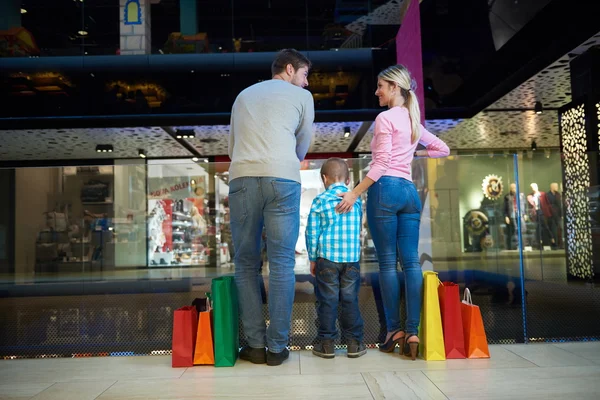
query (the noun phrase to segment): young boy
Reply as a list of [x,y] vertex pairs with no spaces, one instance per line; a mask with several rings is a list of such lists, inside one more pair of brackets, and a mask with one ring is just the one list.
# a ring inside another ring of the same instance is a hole
[[347,355],[351,358],[356,358],[366,354],[366,347],[363,342],[363,323],[358,304],[358,295],[361,280],[359,263],[361,246],[360,241],[362,214],[361,199],[356,201],[351,212],[344,214],[336,213],[335,208],[342,198],[337,195],[348,191],[349,171],[346,162],[338,158],[331,158],[324,163],[321,169],[321,175],[326,191],[315,198],[312,204],[305,235],[310,263],[311,274],[316,277],[315,291],[318,304],[319,332],[312,351],[314,355],[325,358],[335,358],[334,341],[337,337],[336,321],[338,314],[338,304],[341,303],[342,311],[340,321],[343,336],[346,342],[348,350]]

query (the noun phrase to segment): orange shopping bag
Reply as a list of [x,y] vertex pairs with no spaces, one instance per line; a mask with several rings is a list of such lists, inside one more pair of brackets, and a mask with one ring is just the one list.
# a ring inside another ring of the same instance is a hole
[[471,294],[468,288],[465,288],[461,309],[465,346],[467,358],[489,358],[490,354],[488,346],[487,339],[481,314],[479,307],[472,304]]
[[214,350],[213,345],[212,322],[212,308],[210,300],[210,296],[206,300],[206,307],[205,311],[200,311],[198,319],[198,326],[196,340],[193,363],[195,365],[214,365]]

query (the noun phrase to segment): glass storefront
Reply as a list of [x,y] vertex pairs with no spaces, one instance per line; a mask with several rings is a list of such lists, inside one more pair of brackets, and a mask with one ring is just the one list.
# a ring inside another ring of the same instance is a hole
[[[169,349],[172,311],[208,291],[212,277],[234,273],[228,202],[228,164],[202,160],[177,159],[171,160],[128,160],[109,165],[3,170],[3,174],[14,176],[14,235],[10,233],[8,219],[3,225],[2,257],[15,258],[3,266],[0,277],[2,357],[77,352],[128,352],[143,354]],[[516,153],[456,154],[445,159],[416,159],[412,173],[423,204],[419,252],[423,270],[437,270],[442,281],[449,280],[471,289],[475,303],[480,306],[491,344],[589,338],[598,338],[599,325],[589,312],[599,306],[600,298],[592,281],[578,279],[567,269],[565,215],[561,154],[555,151],[542,150]],[[301,231],[296,248],[296,295],[291,343],[294,348],[308,347],[316,331],[313,280],[309,273],[304,231],[312,199],[323,190],[318,172],[323,160],[307,160],[302,163]],[[376,253],[365,222],[363,232],[361,306],[366,322],[366,341],[374,344],[382,321]],[[353,186],[367,174],[369,157],[348,158]],[[596,188],[589,189],[591,217],[594,222]],[[268,258],[264,255],[263,273],[268,294]]]

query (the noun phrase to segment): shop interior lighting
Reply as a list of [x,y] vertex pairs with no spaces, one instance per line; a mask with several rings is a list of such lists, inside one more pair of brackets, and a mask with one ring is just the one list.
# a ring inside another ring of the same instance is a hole
[[200,160],[196,157],[193,157],[192,160],[193,162],[197,162]]
[[534,140],[531,145],[531,149],[532,151],[536,151],[537,149],[537,144],[535,140]]
[[144,150],[142,149],[138,149],[138,151],[139,157],[145,159],[147,156]]
[[344,138],[348,138],[350,135],[351,131],[349,126],[345,126],[344,129]]
[[543,107],[542,103],[538,101],[538,102],[535,103],[535,113],[538,114],[538,115],[543,113]]

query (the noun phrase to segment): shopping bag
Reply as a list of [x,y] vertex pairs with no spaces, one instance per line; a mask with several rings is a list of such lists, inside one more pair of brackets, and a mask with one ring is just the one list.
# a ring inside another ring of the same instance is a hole
[[176,310],[173,315],[172,354],[172,367],[193,367],[194,347],[196,341],[197,327],[197,322],[198,314],[195,307],[191,306],[187,306]]
[[489,358],[490,356],[486,335],[480,310],[478,306],[473,305],[470,292],[467,287],[464,292],[464,296],[461,305],[461,310],[466,353],[467,358]]
[[466,358],[463,329],[459,288],[457,284],[450,282],[443,282],[438,288],[442,325],[444,340],[445,353],[447,359],[462,359]]
[[214,365],[214,350],[213,345],[212,322],[211,320],[212,316],[210,298],[206,298],[206,308],[199,313],[198,321],[198,325],[193,363],[195,365]]
[[215,367],[229,367],[234,366],[237,360],[239,348],[239,332],[238,299],[234,278],[230,276],[225,276],[212,279],[212,292],[214,348]]
[[424,278],[423,287],[423,303],[419,336],[421,339],[419,348],[419,352],[425,360],[446,360],[446,355],[445,351],[439,300],[438,291],[438,286],[440,283],[437,272],[432,271],[425,271],[423,274]]

